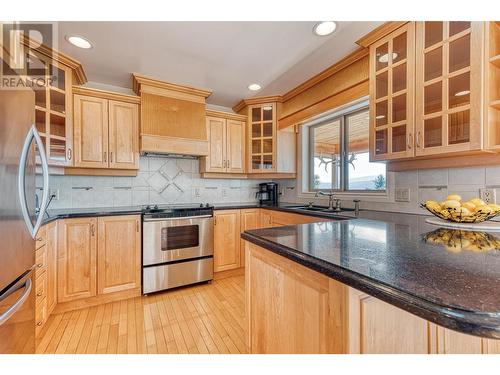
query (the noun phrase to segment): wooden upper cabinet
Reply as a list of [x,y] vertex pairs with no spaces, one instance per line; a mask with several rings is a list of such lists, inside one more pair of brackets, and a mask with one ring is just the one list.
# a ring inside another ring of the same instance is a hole
[[217,173],[245,173],[245,117],[240,115],[213,111],[207,111],[206,125],[209,143],[209,155],[201,159],[200,169],[202,173],[206,172]]
[[482,103],[483,99],[482,86],[483,22],[449,22],[427,21],[429,22],[416,22],[416,155],[429,155],[483,149],[483,140]]
[[[133,96],[110,93],[86,88],[73,88],[78,94],[74,94],[74,144],[75,154],[74,167],[87,168],[134,169],[139,169],[139,113],[138,98]],[[113,99],[124,97],[123,101]]]
[[96,295],[96,284],[97,279],[96,274],[97,248],[97,218],[74,218],[58,221],[58,268],[57,272],[58,284],[58,303],[66,302],[84,298],[92,297]]
[[248,172],[252,173],[273,172],[277,172],[276,157],[276,132],[277,128],[276,119],[276,103],[262,103],[248,106],[248,139],[247,143],[248,147]]
[[78,95],[74,95],[74,146],[75,156],[74,167],[99,168],[103,168],[108,167],[108,100],[94,97]]
[[111,168],[124,169],[139,169],[139,132],[138,105],[134,104],[110,100],[109,103],[109,165]]
[[410,22],[370,46],[370,156],[372,160],[386,160],[410,157],[414,155],[413,147],[414,127],[414,106],[415,22]]
[[97,266],[97,284],[98,294],[106,294],[131,289],[140,288],[141,284],[141,241],[140,216],[136,215],[128,215],[124,216],[111,216],[98,218],[98,243]]
[[239,210],[222,210],[214,212],[214,271],[216,272],[239,268],[240,266],[240,214]]
[[227,119],[226,122],[226,157],[227,163],[226,168],[227,172],[234,173],[245,173],[244,163],[245,164],[244,156],[245,136],[245,122]]
[[209,154],[205,162],[205,171],[210,172],[225,172],[225,160],[226,130],[226,119],[215,117],[206,117],[209,145]]

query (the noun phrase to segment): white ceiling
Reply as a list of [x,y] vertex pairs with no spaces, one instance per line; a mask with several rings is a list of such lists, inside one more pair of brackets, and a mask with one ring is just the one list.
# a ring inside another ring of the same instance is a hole
[[[138,73],[166,81],[212,90],[213,94],[208,99],[208,103],[232,108],[240,99],[260,95],[283,94],[307,79],[323,70],[357,48],[355,41],[382,22],[340,22],[335,33],[326,37],[317,37],[312,31],[315,22],[59,22],[59,50],[82,62],[89,81],[127,88],[132,86],[130,72]],[[94,47],[89,50],[83,50],[69,44],[64,37],[69,34],[80,35],[90,40]],[[246,89],[249,83],[259,83],[264,88],[256,93]]]

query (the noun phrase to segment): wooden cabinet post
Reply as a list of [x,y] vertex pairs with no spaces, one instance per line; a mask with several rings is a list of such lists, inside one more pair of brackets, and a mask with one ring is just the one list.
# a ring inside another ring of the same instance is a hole
[[[241,227],[240,231],[241,233],[247,230],[255,229],[260,228],[260,209],[240,209],[240,227]],[[245,262],[245,240],[240,239],[240,266],[244,268]]]

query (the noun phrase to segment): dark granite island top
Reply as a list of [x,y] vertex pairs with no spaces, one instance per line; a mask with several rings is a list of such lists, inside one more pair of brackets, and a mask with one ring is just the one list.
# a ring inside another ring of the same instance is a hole
[[353,219],[252,230],[242,233],[241,237],[246,240],[382,300],[442,326],[465,333],[490,338],[500,338],[500,232],[494,233],[455,231],[441,228],[425,223],[425,216],[408,214],[365,212],[357,219]]

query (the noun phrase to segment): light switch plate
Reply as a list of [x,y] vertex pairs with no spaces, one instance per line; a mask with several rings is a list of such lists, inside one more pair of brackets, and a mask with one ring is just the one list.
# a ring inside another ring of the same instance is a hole
[[410,202],[410,189],[408,188],[396,188],[395,191],[395,201],[398,202]]
[[494,188],[482,188],[484,189],[480,189],[480,194],[481,198],[484,202],[488,204],[492,203],[496,203],[496,192]]

